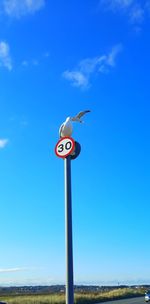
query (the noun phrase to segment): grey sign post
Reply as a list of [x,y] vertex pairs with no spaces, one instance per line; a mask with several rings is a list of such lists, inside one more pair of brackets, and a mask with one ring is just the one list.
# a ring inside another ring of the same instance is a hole
[[75,159],[80,154],[81,148],[80,143],[74,141],[71,137],[73,129],[72,122],[77,122],[82,123],[82,118],[85,114],[90,112],[90,110],[80,111],[75,117],[67,117],[65,121],[61,125],[59,129],[59,133],[60,139],[56,145],[55,150],[56,155],[64,159],[65,182],[65,217],[66,239],[66,304],[74,304],[74,294],[73,273],[73,258],[72,223],[72,207],[71,184],[71,160]]
[[64,162],[65,182],[65,221],[66,241],[66,304],[73,304],[74,302],[74,296],[73,269],[73,249],[72,230],[72,202],[71,183],[71,157],[70,155],[65,158]]
[[73,271],[73,247],[72,226],[72,203],[71,182],[71,160],[75,159],[80,153],[81,149],[80,144],[76,142],[71,138],[67,137],[60,139],[55,148],[56,155],[60,157],[64,158],[64,163],[65,185],[65,230],[66,238],[65,236],[66,242],[66,304],[73,304],[74,302],[74,292]]

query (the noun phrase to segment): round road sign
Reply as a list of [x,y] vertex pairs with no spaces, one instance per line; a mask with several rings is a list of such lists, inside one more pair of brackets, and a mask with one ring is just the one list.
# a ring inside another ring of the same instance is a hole
[[70,137],[62,137],[58,142],[55,147],[55,152],[57,156],[61,158],[65,158],[73,152],[75,147],[75,141]]
[[79,143],[76,141],[75,142],[75,147],[72,153],[71,154],[71,160],[72,160],[76,159],[79,155],[81,151],[81,147]]

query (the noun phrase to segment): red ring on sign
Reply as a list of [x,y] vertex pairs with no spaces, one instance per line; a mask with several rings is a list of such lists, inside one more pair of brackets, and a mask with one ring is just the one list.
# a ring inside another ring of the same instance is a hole
[[[55,147],[55,153],[58,157],[63,158],[65,158],[73,152],[75,148],[75,142],[73,138],[69,137],[65,136],[67,137],[62,137],[57,143]],[[58,146],[61,142],[62,141],[65,139],[69,139],[72,143],[72,147],[70,151],[66,154],[61,156],[62,155],[58,154],[57,149]]]

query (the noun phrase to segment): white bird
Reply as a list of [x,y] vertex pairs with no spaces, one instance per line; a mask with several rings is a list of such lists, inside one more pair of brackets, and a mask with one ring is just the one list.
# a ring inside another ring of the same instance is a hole
[[72,117],[67,117],[65,121],[60,127],[59,132],[59,136],[62,137],[69,136],[69,138],[72,134],[73,130],[72,121],[74,122],[74,121],[82,123],[83,121],[81,119],[82,116],[89,112],[90,112],[90,110],[87,110],[79,112],[76,116]]

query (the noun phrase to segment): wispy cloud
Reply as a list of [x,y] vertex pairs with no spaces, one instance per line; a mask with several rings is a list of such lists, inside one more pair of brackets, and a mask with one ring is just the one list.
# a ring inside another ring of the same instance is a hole
[[100,3],[100,4],[104,5],[108,8],[113,10],[120,9],[125,10],[129,8],[133,4],[135,0],[101,0]]
[[45,4],[45,0],[2,0],[2,4],[3,10],[5,14],[11,17],[19,18],[23,16],[28,14],[32,14],[41,9]]
[[0,139],[0,149],[1,149],[5,148],[9,141],[8,139]]
[[146,9],[141,7],[141,5],[137,4],[135,5],[131,8],[131,9],[129,13],[130,22],[134,24],[141,24],[144,20],[145,15],[145,11]]
[[39,60],[35,59],[31,60],[30,61],[28,60],[23,60],[21,63],[22,66],[25,67],[34,66],[38,66],[39,64]]
[[50,53],[47,51],[43,53],[43,57],[47,58],[50,57]]
[[27,67],[28,67],[29,63],[29,61],[27,60],[23,60],[21,63],[22,66]]
[[24,271],[28,269],[26,268],[21,268],[17,267],[19,268],[8,268],[0,269],[0,273],[4,273],[17,272]]
[[115,67],[116,63],[116,59],[118,55],[122,50],[123,48],[121,44],[116,44],[111,50],[108,54],[104,54],[100,56],[92,58],[87,58],[79,62],[79,63],[75,69],[71,70],[67,70],[63,73],[63,77],[71,82],[72,85],[76,87],[84,88],[88,88],[90,85],[90,80],[93,74],[97,73],[108,73],[111,69]]
[[46,62],[46,60],[48,60],[50,56],[50,54],[47,50],[47,52],[43,52],[42,54],[37,57],[39,58],[34,57],[36,58],[25,59],[21,61],[23,62],[20,63],[22,67],[26,68],[29,67],[38,66],[42,63]]
[[10,54],[10,49],[9,44],[5,41],[0,41],[0,67],[4,67],[10,71],[12,70],[12,60]]
[[84,73],[79,70],[77,70],[71,71],[67,70],[63,73],[63,77],[70,81],[71,81],[72,85],[78,87],[87,87],[88,85],[88,75],[84,75]]
[[106,9],[106,10],[110,10],[115,13],[117,13],[119,12],[126,15],[128,19],[132,24],[139,25],[143,22],[148,10],[150,6],[150,0],[108,0],[100,0],[100,6]]

